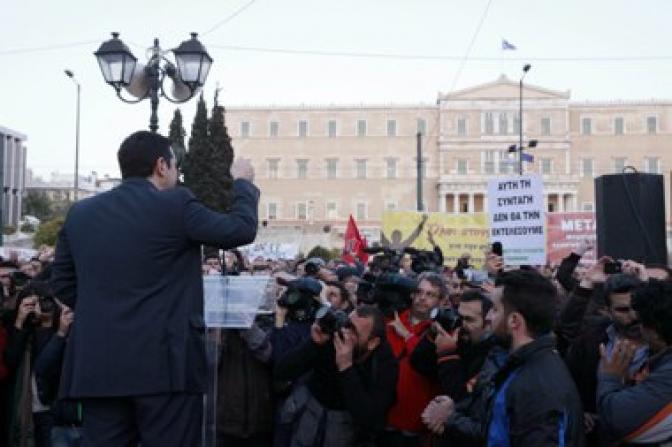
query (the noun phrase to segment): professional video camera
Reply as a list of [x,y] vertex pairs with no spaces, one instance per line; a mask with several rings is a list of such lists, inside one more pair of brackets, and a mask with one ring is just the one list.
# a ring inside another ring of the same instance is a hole
[[443,263],[443,256],[435,251],[425,250],[421,250],[410,247],[404,249],[404,252],[410,254],[412,262],[411,267],[416,274],[420,274],[426,271],[438,272]]
[[[430,316],[433,321],[438,323],[447,333],[452,333],[462,326],[462,317],[452,308],[436,308],[431,311]],[[430,326],[430,332],[433,338],[437,335],[437,332],[433,326]]]
[[[377,305],[384,315],[390,317],[396,312],[400,312],[410,307],[411,301],[411,294],[417,289],[417,282],[412,278],[395,273],[383,273],[376,278],[375,282],[371,283],[371,288],[366,297],[360,297],[358,290],[358,298],[364,303]],[[362,283],[360,283],[360,288],[362,287]]]
[[280,283],[287,286],[287,290],[283,294],[277,301],[277,305],[288,309],[290,318],[300,321],[305,321],[313,319],[320,306],[319,302],[315,298],[321,294],[322,286],[317,280],[307,277],[289,281],[277,281]]
[[365,253],[376,255],[369,264],[370,271],[375,275],[379,275],[383,273],[398,273],[401,267],[401,261],[403,257],[404,251],[381,247],[372,247],[363,249]]
[[341,329],[352,326],[348,315],[344,311],[334,309],[329,306],[322,306],[316,313],[315,318],[320,330],[325,334],[333,334],[340,333]]

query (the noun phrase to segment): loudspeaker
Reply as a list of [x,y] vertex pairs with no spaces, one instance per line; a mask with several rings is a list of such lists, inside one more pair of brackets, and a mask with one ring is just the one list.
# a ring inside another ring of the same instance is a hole
[[622,174],[605,175],[595,179],[595,192],[597,235],[597,249],[598,257],[609,256],[614,259],[633,260],[640,263],[667,265],[666,228],[664,190],[664,175],[633,173]]

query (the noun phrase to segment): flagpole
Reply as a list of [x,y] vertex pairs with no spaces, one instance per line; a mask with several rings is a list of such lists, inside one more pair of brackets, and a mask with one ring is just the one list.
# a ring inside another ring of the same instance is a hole
[[518,150],[519,154],[519,175],[523,176],[523,80],[527,72],[530,70],[531,66],[530,64],[526,64],[523,68],[523,73],[520,79],[519,84],[519,146]]

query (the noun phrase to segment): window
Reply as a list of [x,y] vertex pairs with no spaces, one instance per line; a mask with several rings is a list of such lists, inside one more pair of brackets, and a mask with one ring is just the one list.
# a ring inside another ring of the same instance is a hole
[[660,172],[660,162],[659,158],[649,157],[648,156],[645,160],[645,172],[648,173],[655,174],[659,174]]
[[277,213],[278,208],[277,203],[271,202],[267,204],[267,219],[270,220],[276,220],[278,216]]
[[241,122],[241,129],[240,133],[242,138],[246,138],[249,137],[250,133],[250,123],[246,121],[242,121],[244,122]]
[[594,211],[594,204],[591,202],[584,202],[582,205],[582,211],[587,211],[591,212]]
[[582,159],[581,174],[584,177],[593,177],[594,175],[594,163],[593,159]]
[[592,122],[591,118],[582,118],[581,123],[582,124],[581,129],[581,133],[584,135],[590,135],[592,132]]
[[622,117],[616,117],[614,121],[614,133],[617,135],[623,135],[624,133],[624,121]]
[[366,136],[367,132],[367,124],[366,120],[358,120],[357,123],[357,136],[362,137]]
[[267,159],[268,177],[270,179],[276,179],[278,178],[279,166],[280,159],[275,158],[277,159]]
[[551,213],[555,211],[555,204],[550,202],[548,204],[548,212],[552,212]]
[[356,204],[356,218],[358,221],[362,220],[366,220],[367,216],[366,209],[366,203],[362,202],[360,202]]
[[616,158],[614,158],[614,173],[618,173],[618,174],[622,173],[625,167],[626,163],[626,158],[620,157]]
[[426,133],[427,124],[425,119],[419,118],[418,120],[417,118],[416,129],[417,133],[419,133],[424,136]]
[[387,179],[396,179],[397,177],[397,162],[398,160],[394,158],[389,158],[387,159],[386,160],[386,174]]
[[332,158],[326,160],[327,166],[327,178],[330,179],[335,179],[337,176],[337,167],[338,159]]
[[657,117],[653,116],[649,116],[651,117],[647,117],[647,130],[648,134],[656,134],[657,132]]
[[499,116],[499,120],[498,133],[503,135],[508,133],[508,116],[504,113],[500,113]]
[[462,175],[466,175],[468,172],[468,165],[467,160],[462,159],[458,159],[457,162],[457,174]]
[[328,136],[331,138],[336,137],[337,131],[337,124],[335,120],[329,120],[328,123]]
[[516,164],[516,155],[518,155],[514,153],[510,153],[507,151],[499,151],[499,173],[503,174],[508,173],[513,173],[514,167]]
[[308,160],[306,159],[298,159],[296,160],[297,164],[297,178],[302,179],[303,179],[307,178],[308,164]]
[[326,218],[329,219],[336,219],[338,218],[337,211],[337,206],[336,202],[332,201],[328,201],[325,208],[326,210]]
[[542,175],[548,175],[552,174],[552,159],[550,158],[542,158],[541,161],[541,171]]
[[279,123],[275,121],[273,121],[269,123],[269,133],[270,137],[277,137],[279,133]]
[[308,133],[308,122],[305,120],[300,120],[298,124],[298,136],[301,137],[306,137]]
[[495,157],[496,151],[486,151],[484,154],[483,173],[488,174],[494,174],[496,165]]
[[365,179],[367,176],[367,160],[363,159],[360,159],[356,160],[356,178],[361,179]]
[[296,218],[299,220],[307,220],[307,204],[304,202],[298,202],[296,208]]
[[550,118],[541,118],[541,135],[544,136],[550,136],[551,134],[551,122]]
[[484,132],[486,135],[490,135],[494,134],[494,120],[493,115],[491,112],[487,112],[486,114],[485,112],[484,123]]
[[468,207],[468,203],[466,202],[461,204],[461,213],[468,213],[469,211]]
[[388,211],[394,211],[398,209],[397,201],[389,200],[385,202],[385,210]]
[[459,136],[465,136],[467,132],[466,129],[467,129],[467,125],[466,118],[459,118],[457,124],[457,132]]
[[387,123],[387,135],[388,137],[392,137],[396,136],[397,132],[397,124],[396,120],[388,120]]

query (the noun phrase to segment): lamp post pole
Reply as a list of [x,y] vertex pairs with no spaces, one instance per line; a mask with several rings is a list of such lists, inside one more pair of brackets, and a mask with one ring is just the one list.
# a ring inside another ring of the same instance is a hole
[[80,137],[80,114],[81,92],[81,86],[74,76],[74,73],[70,70],[65,70],[65,74],[76,84],[77,91],[76,110],[76,131],[75,154],[75,162],[74,185],[74,202],[78,202],[78,197],[79,175],[78,177],[79,169],[79,159]]
[[519,145],[518,149],[519,155],[518,159],[519,165],[519,175],[523,176],[523,80],[527,72],[530,70],[531,66],[530,64],[526,64],[523,68],[523,73],[520,79],[519,84]]

